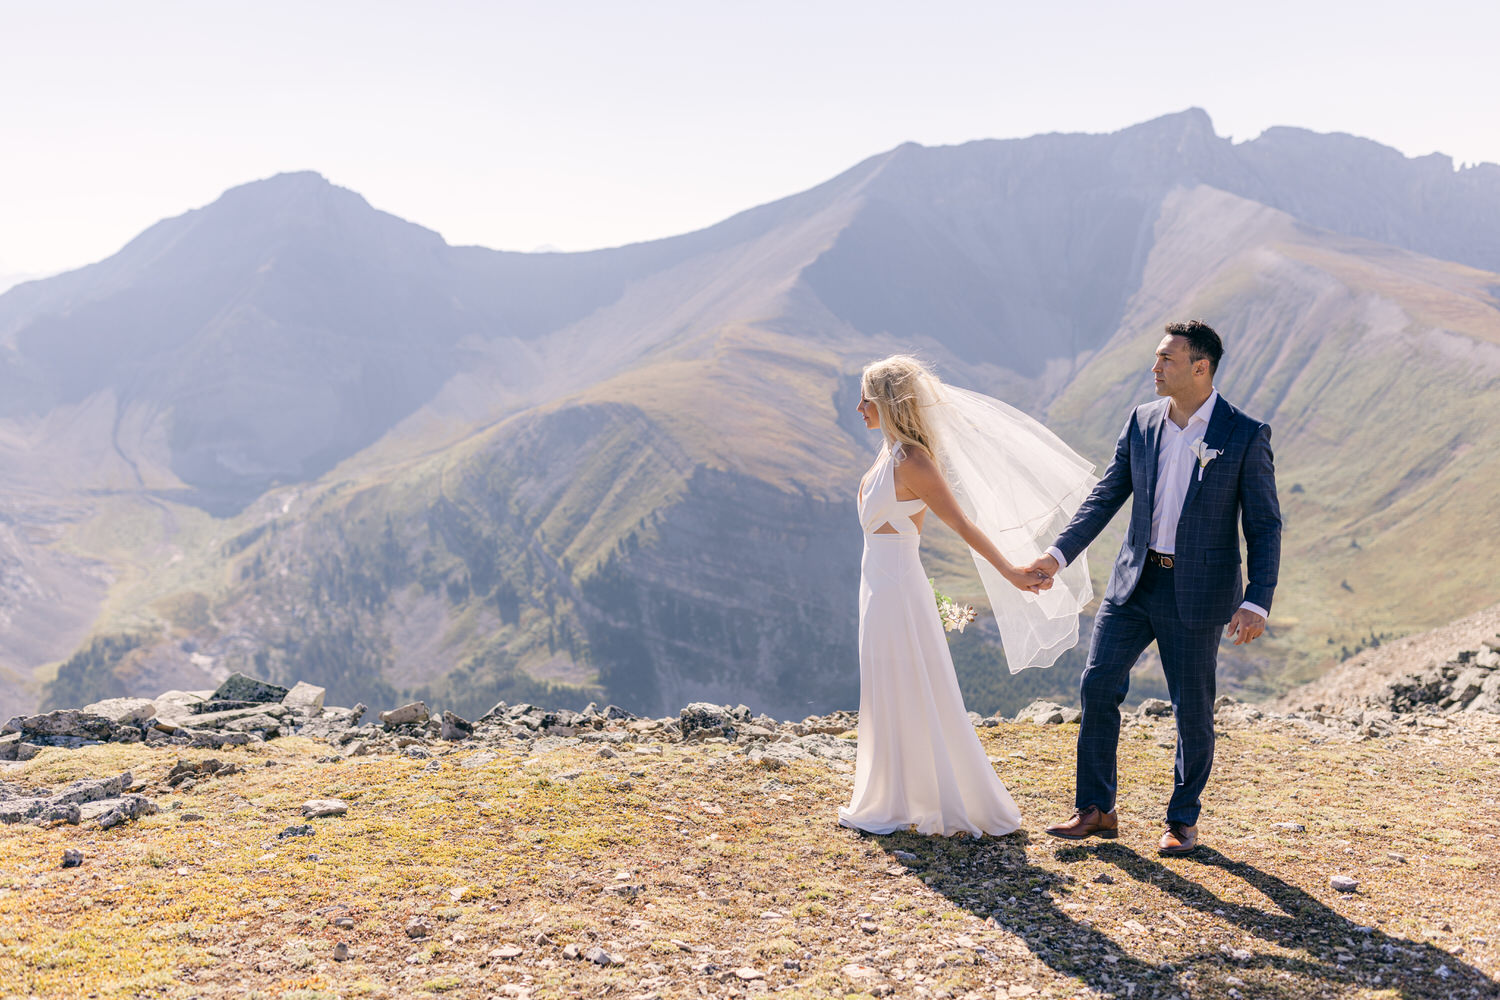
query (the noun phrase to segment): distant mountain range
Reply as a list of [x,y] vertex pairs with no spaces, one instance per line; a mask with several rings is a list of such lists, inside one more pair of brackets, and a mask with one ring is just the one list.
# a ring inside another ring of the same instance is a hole
[[[1042,417],[1082,452],[1102,464],[1131,405],[1152,397],[1147,368],[1163,322],[1197,315],[1221,329],[1228,347],[1219,386],[1237,405],[1272,423],[1287,524],[1285,561],[1270,641],[1225,654],[1226,683],[1264,692],[1313,676],[1374,638],[1431,626],[1500,600],[1500,517],[1491,499],[1500,485],[1500,166],[1457,169],[1443,156],[1410,159],[1364,139],[1279,128],[1239,145],[1216,136],[1205,113],[1192,109],[1109,135],[1051,135],[942,148],[898,146],[813,189],[681,237],[597,252],[519,254],[456,246],[306,172],[234,188],[212,205],[157,224],[108,260],[0,295],[0,711],[101,693],[203,686],[229,668],[322,682],[345,701],[424,695],[470,712],[505,699],[606,700],[654,714],[695,698],[744,703],[782,717],[855,704],[854,626],[859,537],[849,497],[876,444],[853,412],[860,364],[895,349],[920,350],[952,381],[1002,396]],[[1081,653],[1049,672],[1006,677],[996,641],[982,631],[954,643],[968,698],[984,712],[1039,694],[1068,694]],[[926,544],[930,569],[950,591],[978,595],[977,580],[952,534],[937,530]],[[1118,535],[1095,545],[1099,573]]]

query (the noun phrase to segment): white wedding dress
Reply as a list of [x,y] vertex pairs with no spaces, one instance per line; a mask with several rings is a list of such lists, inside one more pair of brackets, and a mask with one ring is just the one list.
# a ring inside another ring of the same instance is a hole
[[838,812],[839,824],[878,834],[908,829],[927,835],[1004,835],[1019,829],[1021,817],[1015,803],[990,764],[965,709],[931,586],[919,558],[920,535],[910,518],[924,507],[921,500],[897,501],[893,471],[900,455],[887,445],[861,484],[857,507],[864,532],[859,614],[860,697],[855,781],[850,803]]

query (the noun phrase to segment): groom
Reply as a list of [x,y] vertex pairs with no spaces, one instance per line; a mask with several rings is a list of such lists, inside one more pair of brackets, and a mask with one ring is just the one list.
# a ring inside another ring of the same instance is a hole
[[[1240,646],[1263,633],[1277,580],[1282,522],[1276,493],[1269,427],[1239,411],[1220,397],[1212,382],[1224,349],[1217,333],[1202,321],[1168,324],[1152,369],[1158,401],[1138,406],[1125,426],[1109,468],[1052,547],[1028,569],[1053,574],[1079,556],[1131,495],[1135,496],[1128,530],[1097,614],[1088,661],[1081,682],[1082,716],[1077,752],[1076,813],[1067,821],[1047,828],[1047,834],[1070,840],[1116,836],[1117,750],[1121,704],[1128,690],[1131,667],[1153,639],[1157,644],[1176,718],[1175,788],[1168,806],[1160,854],[1185,855],[1198,847],[1197,821],[1213,758],[1215,678],[1220,627]],[[1249,586],[1242,586],[1237,521],[1244,525]]]

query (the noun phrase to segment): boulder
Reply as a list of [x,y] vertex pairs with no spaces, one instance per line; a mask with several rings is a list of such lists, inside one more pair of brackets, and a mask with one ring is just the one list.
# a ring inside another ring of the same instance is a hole
[[149,699],[137,698],[116,698],[93,703],[82,708],[83,713],[101,716],[119,724],[128,725],[146,722],[155,717],[157,712],[155,702]]
[[474,730],[474,724],[450,711],[443,712],[440,735],[442,739],[450,741],[461,741],[471,736]]
[[108,741],[115,731],[115,723],[108,718],[74,709],[67,709],[24,718],[20,724],[20,730],[27,739],[53,737],[71,737],[102,742]]
[[408,724],[420,725],[426,723],[430,717],[429,711],[424,702],[417,701],[392,710],[380,713],[379,718],[382,723],[388,727],[393,727]]
[[1149,698],[1142,701],[1137,710],[1137,714],[1142,717],[1167,717],[1173,714],[1171,702],[1161,699]]
[[291,710],[300,714],[316,716],[323,710],[326,689],[300,681],[282,698],[282,704]]
[[262,703],[282,701],[289,693],[288,688],[239,673],[234,673],[215,690],[211,700],[230,701],[242,701]]
[[683,708],[679,715],[679,727],[684,741],[694,741],[718,737],[734,740],[737,736],[737,730],[731,712],[719,706],[704,702],[695,702]]

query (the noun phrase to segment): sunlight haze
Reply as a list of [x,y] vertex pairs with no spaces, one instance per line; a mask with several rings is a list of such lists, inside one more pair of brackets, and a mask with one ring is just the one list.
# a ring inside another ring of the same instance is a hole
[[743,209],[805,189],[904,141],[938,145],[1056,131],[1107,132],[1194,105],[1209,111],[1218,133],[1243,140],[1277,124],[1357,134],[1417,156],[1441,150],[1460,164],[1500,160],[1492,103],[1500,78],[1489,48],[1500,22],[1494,8],[1438,1],[1421,15],[1448,36],[1436,47],[1429,31],[1412,31],[1408,5],[1371,3],[1353,17],[1347,5],[1278,2],[1229,11],[1184,3],[1037,5],[1006,3],[651,4],[351,3],[0,3],[0,136],[0,277],[51,273],[103,259],[156,220],[209,203],[228,187],[284,171],[310,169],[367,197],[375,206],[439,231],[449,242],[518,250],[579,250],[658,238],[706,226]]

